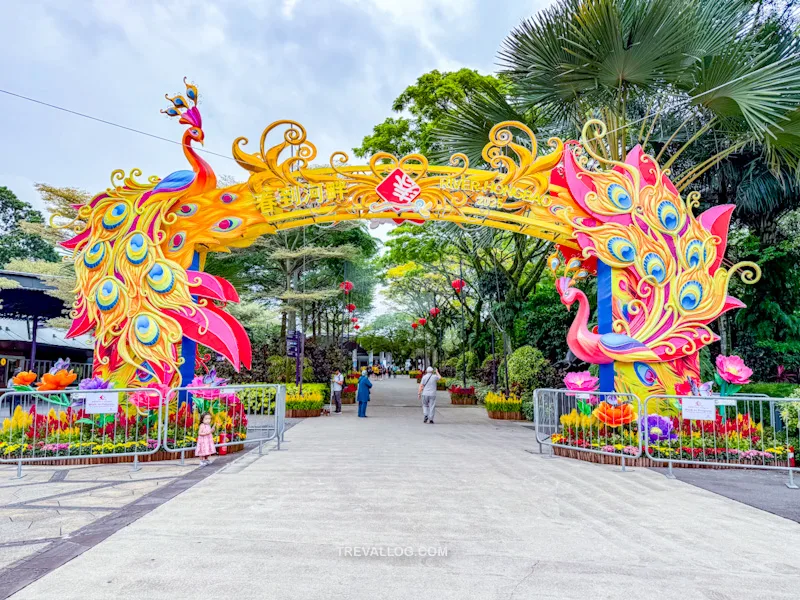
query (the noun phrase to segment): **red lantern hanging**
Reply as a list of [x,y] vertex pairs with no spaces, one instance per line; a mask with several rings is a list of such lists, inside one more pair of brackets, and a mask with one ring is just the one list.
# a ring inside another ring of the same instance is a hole
[[440,313],[441,312],[439,308],[437,307],[433,307],[429,311],[432,318],[433,318],[437,317]]
[[451,282],[452,289],[453,288],[457,294],[460,294],[466,284],[464,280],[460,279],[457,279]]
[[339,284],[340,289],[346,294],[350,293],[354,287],[353,283],[349,281],[344,281]]
[[356,309],[356,305],[351,303],[346,305],[346,310],[347,308],[348,312],[354,312]]
[[356,323],[358,322],[358,318],[356,317],[352,317],[351,320],[352,323]]
[[427,319],[423,318],[419,318],[418,321],[419,324],[423,326],[427,323]]
[[360,325],[356,324],[355,326],[354,324],[354,329],[356,330],[360,329]]
[[418,323],[417,322],[413,322],[411,325],[411,327],[415,330],[417,329],[418,325]]

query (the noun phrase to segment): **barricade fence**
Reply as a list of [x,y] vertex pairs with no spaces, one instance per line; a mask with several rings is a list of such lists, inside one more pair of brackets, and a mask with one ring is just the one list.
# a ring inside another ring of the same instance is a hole
[[[673,464],[715,467],[733,467],[784,470],[788,475],[788,486],[795,489],[794,471],[798,469],[794,454],[800,444],[800,400],[794,398],[778,399],[759,395],[703,396],[650,395],[643,401],[631,394],[592,392],[552,389],[537,389],[533,394],[536,438],[541,454],[543,446],[619,457],[624,471],[626,458],[644,458],[667,466],[671,477]],[[782,416],[778,406],[784,406]]]
[[138,468],[138,458],[161,451],[182,454],[195,449],[201,414],[211,413],[215,444],[223,455],[230,446],[258,443],[261,452],[263,444],[275,440],[280,447],[285,426],[286,388],[282,385],[230,385],[221,387],[149,388],[97,390],[29,391],[5,390],[0,393],[0,416],[3,420],[0,432],[0,463],[16,463],[19,477],[24,463],[93,459],[111,455],[133,457],[134,469]]
[[740,395],[732,396],[697,396],[651,395],[645,400],[642,429],[645,455],[653,461],[667,464],[671,476],[673,463],[720,467],[738,467],[787,471],[789,487],[796,489],[793,473],[796,467],[795,455],[798,439],[795,420],[795,432],[789,423],[784,423],[775,408],[776,402],[788,402],[790,422],[800,415],[800,403],[795,399],[778,400],[771,398]]
[[624,469],[626,457],[631,459],[640,457],[642,453],[641,442],[636,434],[636,418],[640,411],[640,400],[636,395],[621,393],[593,392],[553,389],[539,389],[534,392],[534,421],[537,441],[540,447],[544,445],[591,453],[620,457]]

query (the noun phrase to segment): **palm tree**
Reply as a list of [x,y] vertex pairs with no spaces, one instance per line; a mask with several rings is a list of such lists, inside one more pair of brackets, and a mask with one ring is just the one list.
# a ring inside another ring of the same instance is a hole
[[[596,151],[618,161],[637,142],[673,171],[673,179],[680,190],[687,188],[727,158],[746,150],[757,155],[776,177],[800,174],[800,57],[793,18],[788,10],[765,9],[760,2],[741,0],[562,0],[520,24],[504,42],[499,57],[511,90],[508,98],[490,90],[473,96],[445,119],[437,137],[447,148],[465,151],[474,165],[481,162],[480,152],[490,127],[500,117],[518,119],[546,134],[555,133],[574,138],[588,119],[598,118],[606,123],[607,131],[594,127],[584,132]],[[689,151],[702,148],[702,157]]]

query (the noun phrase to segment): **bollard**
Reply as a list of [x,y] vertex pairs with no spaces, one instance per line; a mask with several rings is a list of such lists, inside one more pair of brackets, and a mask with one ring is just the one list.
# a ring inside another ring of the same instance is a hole
[[258,451],[259,456],[262,456],[263,454],[263,442],[259,440]]
[[17,464],[17,472],[16,479],[20,479],[23,477],[22,470],[22,460],[20,459]]

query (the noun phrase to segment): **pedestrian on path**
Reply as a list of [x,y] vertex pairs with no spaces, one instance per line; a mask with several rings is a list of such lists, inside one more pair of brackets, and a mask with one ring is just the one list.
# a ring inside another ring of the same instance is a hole
[[359,405],[358,412],[358,417],[367,418],[366,412],[367,404],[370,399],[370,388],[373,386],[369,379],[366,368],[365,370],[363,370],[359,379],[357,393],[357,400]]
[[201,415],[196,447],[195,451],[195,455],[201,459],[200,466],[205,466],[211,463],[207,460],[211,455],[216,454],[216,451],[213,439],[213,429],[211,425],[212,417],[210,413],[206,412]]
[[437,368],[434,373],[433,367],[428,366],[425,374],[421,379],[419,387],[418,396],[421,399],[424,419],[424,423],[434,424],[435,408],[437,388],[437,383],[441,376]]
[[341,373],[340,369],[337,368],[333,377],[332,391],[335,404],[335,413],[341,413],[341,396],[343,387],[344,379],[343,375]]

